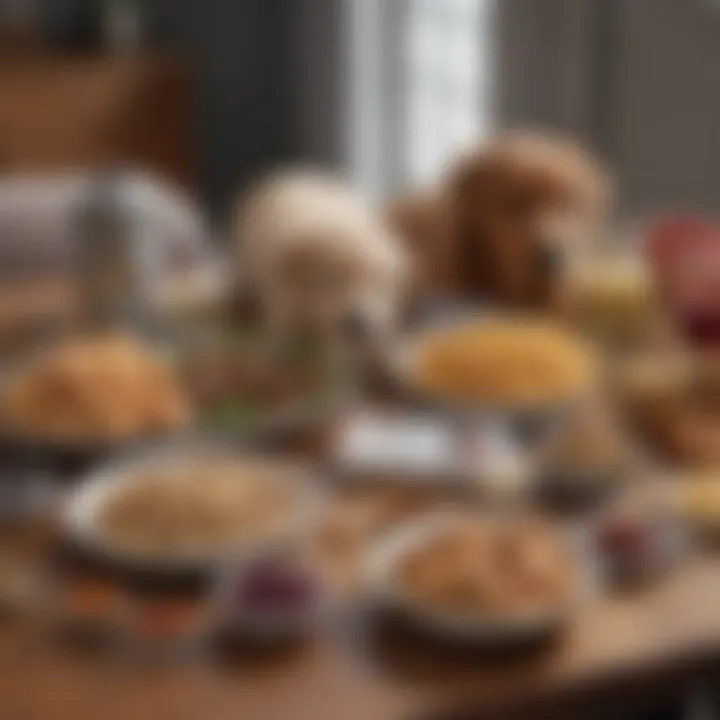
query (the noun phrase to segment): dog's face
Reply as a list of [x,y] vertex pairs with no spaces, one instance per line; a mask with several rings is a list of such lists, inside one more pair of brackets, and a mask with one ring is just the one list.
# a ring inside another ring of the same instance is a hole
[[370,345],[383,339],[391,330],[395,322],[401,301],[405,260],[394,247],[373,247],[341,243],[331,234],[316,233],[300,238],[280,256],[276,276],[276,292],[295,323],[312,331],[336,338],[355,346]]
[[460,282],[466,292],[524,306],[543,307],[553,304],[573,255],[583,243],[587,243],[607,210],[609,198],[608,182],[592,161],[576,148],[536,138],[523,137],[510,139],[466,158],[456,168],[450,187],[459,253]]

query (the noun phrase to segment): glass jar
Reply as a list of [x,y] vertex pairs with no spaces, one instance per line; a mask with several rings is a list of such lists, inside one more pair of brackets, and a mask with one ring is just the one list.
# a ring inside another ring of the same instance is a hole
[[631,251],[615,251],[585,259],[572,273],[568,294],[568,310],[571,321],[584,333],[603,344],[614,345],[639,344],[651,334],[657,315],[654,289],[650,269],[640,256]]

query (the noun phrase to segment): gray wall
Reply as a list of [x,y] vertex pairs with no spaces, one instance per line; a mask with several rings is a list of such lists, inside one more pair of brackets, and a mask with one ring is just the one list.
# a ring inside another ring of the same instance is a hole
[[[711,0],[498,0],[497,116],[500,125],[528,124],[559,129],[583,138],[611,164],[620,182],[623,212],[632,217],[660,208],[685,208],[717,213],[720,200],[720,97],[717,91],[720,65],[720,4]],[[172,36],[186,49],[195,72],[196,112],[202,190],[220,217],[237,189],[275,163],[307,158],[340,165],[345,158],[343,100],[348,74],[343,64],[349,40],[344,31],[343,0],[153,0]],[[382,0],[397,5],[402,0]]]
[[720,210],[720,4],[707,0],[636,0],[622,3],[619,43],[623,73],[618,77],[617,160],[624,179],[627,206],[644,212],[665,207],[694,210],[717,215]]
[[187,53],[193,73],[194,111],[197,131],[199,172],[202,193],[217,218],[223,219],[237,190],[277,163],[309,159],[326,164],[342,163],[344,143],[342,115],[343,43],[342,1],[336,0],[158,0],[154,0],[161,24],[168,28],[168,35]]
[[622,214],[632,219],[659,210],[686,209],[711,214],[720,212],[720,98],[718,82],[720,75],[720,4],[705,0],[509,0],[500,0],[500,49],[497,105],[500,125],[529,124],[563,130],[583,138],[611,164],[619,184]]

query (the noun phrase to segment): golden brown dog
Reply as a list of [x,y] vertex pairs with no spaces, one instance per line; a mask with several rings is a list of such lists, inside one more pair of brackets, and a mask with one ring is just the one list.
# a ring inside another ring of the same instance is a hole
[[390,219],[415,255],[423,289],[497,301],[518,307],[545,308],[553,306],[563,287],[563,280],[572,260],[597,232],[606,218],[611,200],[611,187],[607,176],[596,160],[575,144],[565,140],[524,133],[510,133],[474,150],[456,161],[437,191],[399,199],[390,207]]

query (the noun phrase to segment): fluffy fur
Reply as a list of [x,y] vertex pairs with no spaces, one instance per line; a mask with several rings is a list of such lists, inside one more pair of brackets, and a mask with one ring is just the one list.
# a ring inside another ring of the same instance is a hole
[[424,286],[432,291],[493,300],[523,307],[544,308],[554,305],[563,287],[562,279],[574,255],[594,237],[606,218],[611,202],[611,186],[606,174],[594,158],[569,141],[524,133],[510,133],[469,152],[457,159],[437,189],[423,194],[401,198],[391,206],[389,216],[392,224],[405,239],[416,259]]
[[392,331],[400,305],[407,268],[403,246],[382,220],[345,185],[337,179],[310,171],[296,170],[281,173],[270,178],[239,204],[234,227],[238,283],[258,300],[265,325],[276,339],[303,328],[330,341],[365,345],[380,341]]

